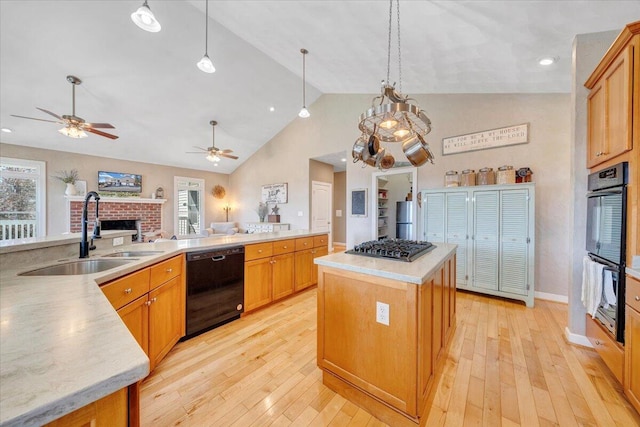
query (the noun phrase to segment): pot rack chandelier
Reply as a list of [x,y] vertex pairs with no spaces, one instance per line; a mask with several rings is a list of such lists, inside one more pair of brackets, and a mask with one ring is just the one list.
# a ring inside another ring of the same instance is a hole
[[216,70],[211,60],[208,55],[208,23],[209,19],[208,8],[208,0],[206,0],[206,7],[205,18],[206,22],[205,31],[205,53],[203,57],[198,61],[197,66],[201,71],[208,73],[214,73]]
[[145,0],[142,6],[139,7],[136,11],[131,14],[131,18],[134,23],[140,28],[146,31],[151,32],[158,32],[161,30],[161,26],[159,22],[151,11],[148,5],[147,0]]
[[364,164],[386,170],[395,164],[395,159],[380,145],[380,141],[394,143],[402,143],[403,152],[414,167],[422,166],[429,160],[432,164],[434,156],[425,140],[426,136],[431,130],[431,121],[413,99],[400,93],[402,89],[400,22],[399,0],[396,0],[398,59],[398,73],[399,87],[398,91],[390,82],[391,47],[393,7],[394,0],[389,0],[389,17],[387,71],[386,80],[382,81],[381,94],[373,98],[371,107],[359,117],[359,128],[362,133],[354,145],[352,154],[355,162],[362,160]]

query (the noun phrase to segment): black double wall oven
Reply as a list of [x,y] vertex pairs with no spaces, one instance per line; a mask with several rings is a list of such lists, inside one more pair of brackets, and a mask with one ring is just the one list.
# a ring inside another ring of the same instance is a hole
[[601,301],[596,311],[595,316],[615,338],[619,342],[624,343],[624,328],[626,245],[626,218],[628,171],[628,162],[623,162],[589,175],[588,181],[586,249],[591,260],[603,265],[603,283],[610,286],[603,286]]

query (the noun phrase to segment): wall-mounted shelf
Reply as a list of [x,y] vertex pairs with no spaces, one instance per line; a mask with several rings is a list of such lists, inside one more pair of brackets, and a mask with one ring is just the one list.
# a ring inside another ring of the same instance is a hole
[[[114,197],[100,196],[100,203],[136,203],[159,204],[164,204],[168,199],[157,199],[134,197]],[[84,201],[85,197],[83,196],[64,196],[67,201]],[[93,201],[93,199],[90,200]]]

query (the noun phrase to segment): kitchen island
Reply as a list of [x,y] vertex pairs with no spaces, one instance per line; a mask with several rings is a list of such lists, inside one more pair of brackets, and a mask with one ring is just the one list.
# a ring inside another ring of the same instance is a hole
[[427,414],[431,392],[444,363],[447,347],[455,329],[456,298],[455,289],[455,244],[436,243],[435,249],[411,262],[368,257],[354,254],[338,253],[315,259],[319,266],[318,289],[318,365],[323,371],[323,383],[390,425],[397,426],[415,426],[423,422]]
[[[104,284],[195,250],[212,249],[301,238],[326,234],[297,230],[272,233],[238,234],[203,238],[117,246],[91,252],[91,259],[100,259],[115,252],[138,251],[156,252],[151,255],[128,258],[126,264],[97,273],[62,276],[19,276],[26,271],[77,259],[77,243],[80,239],[79,233],[41,239],[25,239],[12,245],[5,243],[0,251],[0,414],[0,426],[39,426],[115,393],[144,378],[149,372],[149,360],[100,288]],[[114,237],[120,234],[105,232],[103,236]],[[62,249],[68,246],[74,251],[73,255]],[[110,425],[127,425],[113,421]]]

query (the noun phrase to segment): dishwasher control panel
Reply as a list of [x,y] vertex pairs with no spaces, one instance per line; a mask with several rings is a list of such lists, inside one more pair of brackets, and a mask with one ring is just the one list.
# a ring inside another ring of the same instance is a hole
[[187,253],[187,261],[195,261],[210,258],[224,256],[239,254],[244,254],[244,246],[239,246],[241,247],[237,247],[222,249],[208,250],[204,251],[192,252]]

